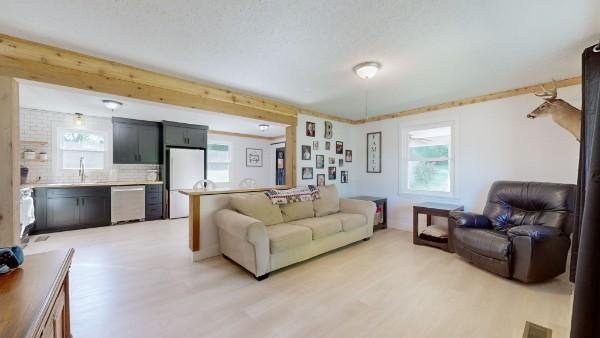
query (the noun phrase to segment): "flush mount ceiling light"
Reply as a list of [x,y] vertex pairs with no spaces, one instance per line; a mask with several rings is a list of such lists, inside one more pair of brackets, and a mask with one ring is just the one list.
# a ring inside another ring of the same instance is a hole
[[264,132],[268,130],[269,129],[269,125],[267,124],[259,124],[258,126],[260,130],[260,131]]
[[356,75],[363,79],[369,79],[374,77],[381,67],[381,64],[377,62],[371,61],[367,62],[364,62],[357,65],[353,67],[353,71],[357,74]]
[[101,101],[105,106],[107,108],[113,111],[117,109],[123,105],[124,104],[118,101],[107,99],[105,99]]

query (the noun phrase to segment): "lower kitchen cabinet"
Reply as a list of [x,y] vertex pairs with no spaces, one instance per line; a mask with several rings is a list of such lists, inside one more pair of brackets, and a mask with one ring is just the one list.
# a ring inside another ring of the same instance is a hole
[[155,184],[153,185],[147,185],[145,194],[145,220],[154,220],[163,218],[163,184]]
[[110,187],[91,187],[89,188],[38,188],[34,189],[34,197],[36,222],[32,233],[43,233],[110,225]]

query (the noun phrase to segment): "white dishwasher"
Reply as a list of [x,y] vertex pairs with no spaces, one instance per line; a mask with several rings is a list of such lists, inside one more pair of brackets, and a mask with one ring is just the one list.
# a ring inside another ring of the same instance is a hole
[[115,223],[136,220],[143,220],[145,217],[145,186],[141,185],[142,186],[115,186],[111,187],[111,223]]

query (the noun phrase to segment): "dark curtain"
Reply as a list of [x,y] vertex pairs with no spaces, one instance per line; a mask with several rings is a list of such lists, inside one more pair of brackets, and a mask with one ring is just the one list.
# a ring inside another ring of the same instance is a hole
[[576,222],[573,234],[572,256],[570,274],[575,283],[574,299],[571,332],[571,338],[590,337],[600,337],[600,121],[597,117],[600,107],[600,50],[600,46],[594,46],[585,50],[582,57],[583,77],[582,133],[581,138],[579,172],[578,179],[579,195],[578,193]]

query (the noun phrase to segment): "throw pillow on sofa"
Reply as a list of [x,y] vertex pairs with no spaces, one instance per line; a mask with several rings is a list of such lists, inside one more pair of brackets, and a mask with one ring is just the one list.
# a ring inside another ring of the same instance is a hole
[[314,217],[313,202],[311,201],[305,201],[303,202],[299,202],[287,204],[280,205],[280,209],[283,217],[284,222],[288,222],[296,220],[310,218]]
[[263,193],[255,193],[253,194],[235,194],[230,196],[230,204],[233,209],[242,214],[253,218],[263,222],[266,226],[283,223],[283,219],[282,214],[278,205],[273,205],[268,197]]
[[313,203],[316,218],[332,214],[339,212],[339,197],[336,185],[332,183],[331,185],[321,186],[318,187],[320,196],[320,199],[314,200]]

